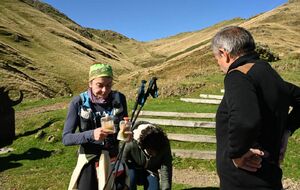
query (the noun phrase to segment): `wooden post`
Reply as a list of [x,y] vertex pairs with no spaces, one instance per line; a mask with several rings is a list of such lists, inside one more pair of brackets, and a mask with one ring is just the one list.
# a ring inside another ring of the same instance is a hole
[[223,99],[223,95],[219,95],[205,94],[200,94],[200,98],[211,99],[215,99],[222,100]]
[[201,121],[191,121],[183,120],[161,119],[143,118],[138,118],[137,121],[147,121],[151,123],[159,125],[174,126],[192,127],[209,128],[215,128],[215,122]]
[[220,104],[221,100],[209,99],[203,99],[187,98],[180,98],[181,101],[195,103],[211,104]]
[[167,133],[168,138],[171,140],[187,142],[197,142],[212,143],[216,143],[216,138],[215,136],[205,135],[186,134],[181,134]]
[[215,113],[192,113],[174,112],[165,112],[147,111],[141,111],[139,115],[142,116],[150,116],[167,117],[173,117],[190,118],[215,118]]

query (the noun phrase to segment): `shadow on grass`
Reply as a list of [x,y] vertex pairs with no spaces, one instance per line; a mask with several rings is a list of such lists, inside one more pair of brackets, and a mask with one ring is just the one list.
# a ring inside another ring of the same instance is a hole
[[36,129],[29,131],[27,131],[22,134],[17,135],[15,138],[15,139],[26,136],[29,136],[38,132],[39,131],[48,127],[55,122],[59,120],[57,119],[53,119],[47,122],[42,126]]
[[182,190],[219,190],[219,188],[215,187],[202,187],[200,188],[195,187],[191,188],[186,188]]
[[8,169],[14,168],[22,166],[22,164],[15,161],[26,160],[36,160],[44,158],[50,157],[53,151],[47,151],[36,148],[31,148],[21,154],[11,154],[5,157],[0,157],[0,172],[4,171]]

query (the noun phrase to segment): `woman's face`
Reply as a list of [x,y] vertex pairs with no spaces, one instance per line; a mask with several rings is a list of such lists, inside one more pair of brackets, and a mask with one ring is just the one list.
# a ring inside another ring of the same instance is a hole
[[98,99],[103,98],[101,99],[106,99],[110,93],[113,85],[113,82],[111,77],[99,77],[101,78],[96,78],[89,82],[89,86],[91,89],[94,96]]

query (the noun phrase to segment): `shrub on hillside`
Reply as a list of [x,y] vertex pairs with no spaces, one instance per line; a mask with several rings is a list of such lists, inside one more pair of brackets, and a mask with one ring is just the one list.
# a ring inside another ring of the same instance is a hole
[[260,58],[266,61],[271,62],[277,61],[279,60],[279,56],[272,52],[268,46],[267,45],[257,44],[256,47],[255,51],[260,55]]

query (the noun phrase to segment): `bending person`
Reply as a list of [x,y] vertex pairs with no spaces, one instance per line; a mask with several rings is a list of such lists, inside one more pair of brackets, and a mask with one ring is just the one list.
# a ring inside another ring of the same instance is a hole
[[145,122],[137,122],[134,127],[133,134],[133,141],[126,144],[124,151],[123,157],[129,169],[130,183],[130,190],[136,190],[138,185],[143,185],[144,189],[153,190],[159,190],[161,185],[161,190],[170,190],[172,182],[172,158],[170,146],[169,141],[166,135],[161,128],[152,124]]

